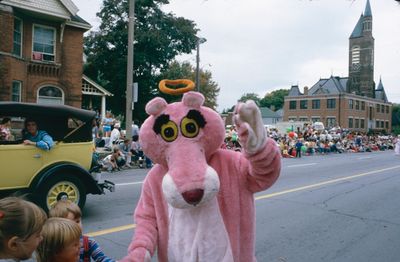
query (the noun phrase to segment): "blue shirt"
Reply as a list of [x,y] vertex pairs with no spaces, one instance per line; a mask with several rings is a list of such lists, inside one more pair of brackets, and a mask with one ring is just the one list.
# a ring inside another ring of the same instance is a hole
[[[88,244],[88,249],[89,247],[88,254],[91,259],[91,261],[100,262],[115,262],[115,260],[108,257],[104,254],[102,250],[98,244],[93,238],[89,237]],[[84,261],[84,257],[85,253],[83,243],[83,238],[81,235],[80,259],[78,260],[81,262],[83,262]]]
[[49,150],[54,146],[54,142],[52,138],[47,132],[40,130],[39,130],[36,135],[37,136],[33,136],[29,133],[26,134],[24,138],[33,142],[36,142],[36,147],[37,147],[44,150]]

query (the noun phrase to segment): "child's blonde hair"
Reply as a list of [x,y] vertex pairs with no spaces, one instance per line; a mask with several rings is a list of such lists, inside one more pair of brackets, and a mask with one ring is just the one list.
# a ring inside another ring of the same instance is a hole
[[78,224],[71,220],[64,218],[57,217],[53,217],[48,219],[44,225],[42,231],[43,240],[39,245],[37,249],[38,261],[43,262],[51,262],[60,251],[66,246],[74,242],[79,240],[82,233],[81,229]]
[[15,197],[7,197],[0,200],[0,251],[4,250],[3,242],[4,243],[12,237],[16,236],[24,241],[34,234],[41,231],[44,224],[47,218],[46,214],[41,208],[34,204],[25,200]]
[[58,217],[67,218],[69,213],[73,214],[75,219],[78,219],[82,217],[82,213],[81,210],[78,205],[73,202],[69,200],[60,200],[50,209],[49,213],[49,217]]

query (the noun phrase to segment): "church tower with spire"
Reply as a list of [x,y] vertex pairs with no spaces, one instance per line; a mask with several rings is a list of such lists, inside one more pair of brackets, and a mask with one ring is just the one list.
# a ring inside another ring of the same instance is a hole
[[374,39],[372,35],[372,14],[369,0],[367,0],[365,11],[360,17],[349,39],[349,78],[347,84],[347,92],[369,97],[375,98],[374,66]]

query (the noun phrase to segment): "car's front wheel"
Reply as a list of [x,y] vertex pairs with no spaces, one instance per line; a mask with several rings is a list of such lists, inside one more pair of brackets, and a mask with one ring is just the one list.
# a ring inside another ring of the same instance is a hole
[[86,201],[86,191],[84,186],[81,180],[75,176],[63,174],[55,174],[47,180],[39,189],[36,193],[38,198],[39,205],[44,208],[46,212],[52,208],[56,204],[58,200],[63,199],[68,199],[73,202],[77,204],[82,209]]

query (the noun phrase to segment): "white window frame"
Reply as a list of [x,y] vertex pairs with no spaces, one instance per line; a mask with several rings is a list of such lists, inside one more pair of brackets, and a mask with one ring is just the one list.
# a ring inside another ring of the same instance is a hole
[[[57,43],[56,41],[57,37],[57,29],[54,27],[47,26],[39,24],[33,24],[32,27],[32,49],[31,47],[32,53],[31,60],[34,61],[41,61],[33,59],[33,54],[36,53],[41,53],[42,55],[42,62],[46,62],[55,63],[56,61],[56,57],[57,49],[56,51]],[[39,27],[53,30],[54,33],[53,38],[54,52],[53,54],[36,51],[34,51],[34,47],[35,27]],[[43,59],[43,55],[51,55],[54,57],[53,61],[49,60],[45,60]]]
[[[21,102],[22,100],[22,81],[17,80],[13,80],[12,82],[11,93],[11,101],[16,102]],[[13,99],[14,93],[14,83],[18,83],[19,84],[18,89],[19,87],[18,94],[18,99],[19,97],[18,101],[14,101]]]
[[331,126],[336,126],[337,125],[337,121],[336,116],[327,116],[326,119],[326,125],[327,127],[331,127],[328,122],[328,119],[334,119],[334,125]]
[[[45,87],[53,87],[60,90],[62,95],[61,100],[62,103],[60,104],[64,105],[65,103],[65,94],[62,88],[59,87],[54,85],[49,84],[41,86],[37,90],[37,103],[39,103],[40,98],[44,98],[48,100],[48,101],[52,99],[55,101],[60,99],[58,97],[42,96],[39,95],[40,90]],[[51,102],[50,104],[52,104]]]
[[[17,56],[20,57],[22,57],[23,41],[23,20],[17,17],[14,17],[14,21],[13,34],[13,48],[12,53]],[[14,34],[15,20],[19,20],[20,22],[20,52],[19,54],[14,53],[14,47],[15,41]]]

